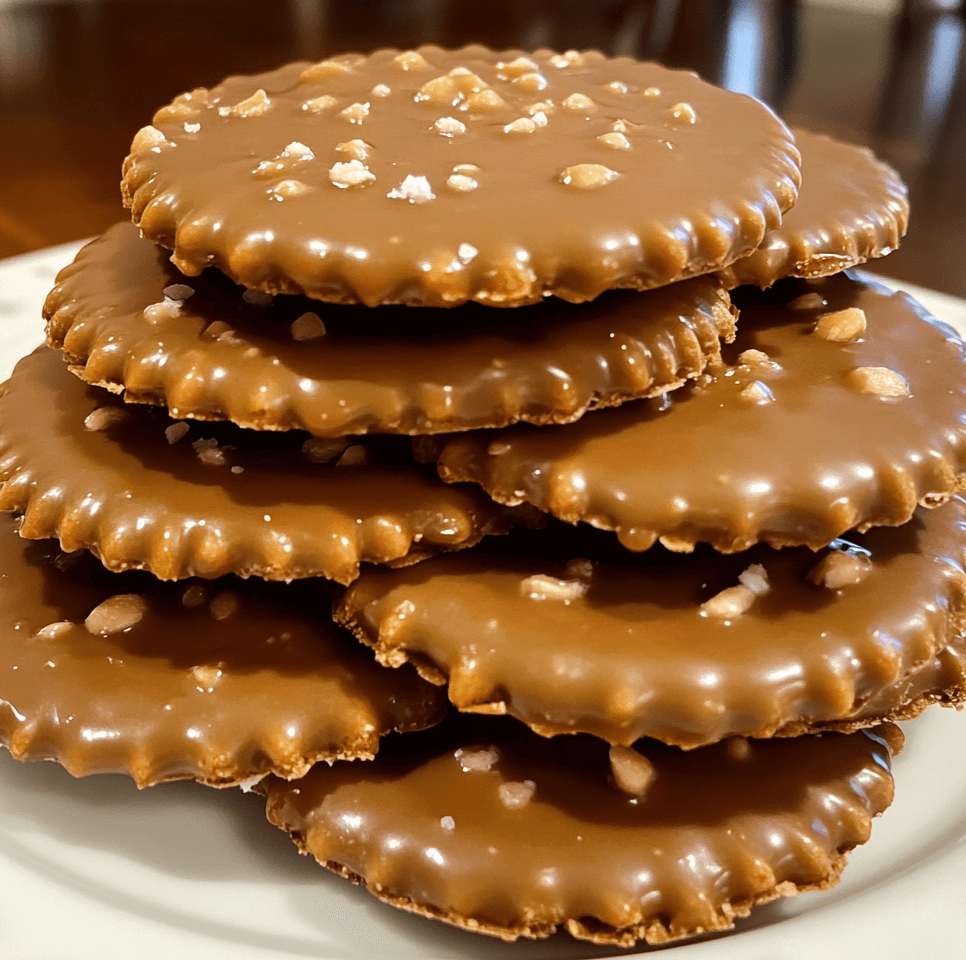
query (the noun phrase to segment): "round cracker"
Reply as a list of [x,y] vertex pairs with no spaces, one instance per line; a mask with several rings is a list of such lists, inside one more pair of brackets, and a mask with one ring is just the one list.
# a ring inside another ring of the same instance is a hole
[[367,56],[345,55],[316,64],[294,63],[264,74],[231,77],[212,89],[198,89],[174,99],[136,136],[124,167],[123,196],[144,236],[173,250],[174,263],[187,275],[215,266],[246,287],[340,302],[452,305],[472,300],[499,307],[535,303],[550,293],[580,303],[614,287],[645,289],[723,267],[753,250],[795,200],[799,181],[799,154],[787,129],[761,102],[707,85],[692,73],[592,52],[566,54],[425,46],[416,51],[379,50]]
[[940,503],[962,487],[966,462],[966,369],[960,337],[903,294],[895,294],[879,285],[840,274],[823,280],[786,282],[765,294],[745,291],[739,301],[739,334],[723,352],[724,365],[661,400],[636,401],[565,426],[465,434],[450,439],[440,453],[440,474],[447,480],[476,480],[500,503],[529,502],[567,522],[585,521],[616,532],[623,546],[640,552],[659,540],[674,550],[691,550],[696,542],[708,542],[721,551],[741,551],[762,540],[774,546],[808,545],[818,549],[850,529],[906,523],[919,503]]
[[719,356],[721,338],[733,338],[734,320],[724,287],[711,277],[695,278],[643,294],[616,290],[587,305],[574,306],[555,299],[517,311],[496,311],[472,304],[448,312],[432,308],[342,306],[282,296],[270,304],[245,302],[243,291],[214,271],[187,279],[130,224],[120,224],[82,250],[73,264],[61,272],[46,305],[49,345],[62,348],[75,373],[87,381],[124,394],[126,400],[166,405],[173,416],[225,420],[258,430],[304,429],[318,436],[370,433],[429,433],[501,426],[521,420],[535,423],[571,421],[591,408],[664,392],[701,373],[708,361]]
[[21,361],[0,392],[0,509],[25,514],[20,534],[33,540],[58,536],[65,550],[90,549],[112,570],[147,569],[162,579],[213,578],[229,573],[279,580],[321,576],[347,584],[357,575],[360,562],[411,564],[440,550],[470,546],[486,534],[503,532],[529,514],[502,508],[474,488],[448,488],[413,462],[406,441],[381,438],[353,444],[310,440],[303,450],[304,434],[266,434],[222,424],[188,427],[151,408],[126,406],[120,398],[71,376],[57,351],[42,348]]
[[337,602],[335,615],[388,666],[412,662],[426,679],[447,685],[449,698],[460,711],[512,715],[544,736],[582,731],[625,746],[645,736],[690,749],[732,736],[790,736],[827,729],[851,729],[915,715],[930,702],[961,703],[966,697],[960,638],[966,623],[966,503],[959,498],[935,511],[920,510],[912,521],[898,528],[876,528],[817,554],[807,548],[774,549],[762,546],[740,555],[723,556],[705,548],[683,557],[658,548],[636,556],[620,549],[607,534],[581,533],[558,525],[532,535],[514,536],[456,555],[435,558],[412,570],[366,569]]
[[891,802],[890,749],[902,743],[898,729],[887,724],[879,736],[863,733],[764,741],[734,741],[687,753],[645,741],[621,760],[639,768],[648,782],[640,797],[616,789],[605,743],[590,737],[539,738],[506,719],[464,720],[387,744],[372,764],[317,767],[299,782],[264,781],[269,820],[290,833],[300,849],[392,905],[503,939],[548,936],[561,926],[580,939],[625,946],[644,940],[656,944],[729,927],[759,902],[834,885],[850,849],[868,838],[872,820]]
[[235,579],[164,584],[146,573],[111,574],[89,554],[64,554],[50,541],[26,541],[16,536],[11,520],[0,525],[0,742],[19,760],[55,760],[77,777],[103,772],[128,774],[142,787],[169,780],[193,778],[214,786],[245,784],[270,772],[283,777],[301,777],[315,761],[372,757],[388,731],[423,729],[442,717],[444,697],[412,672],[394,674],[359,653],[360,646],[330,621],[325,591],[316,583],[273,584]]

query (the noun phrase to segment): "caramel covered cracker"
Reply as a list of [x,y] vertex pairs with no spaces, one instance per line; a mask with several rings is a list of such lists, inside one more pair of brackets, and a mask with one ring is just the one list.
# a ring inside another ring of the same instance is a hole
[[869,260],[886,255],[896,249],[907,227],[909,214],[908,190],[896,172],[869,150],[800,129],[794,129],[795,141],[802,154],[804,181],[795,207],[784,215],[780,226],[769,230],[759,248],[751,255],[736,261],[718,274],[730,289],[741,284],[752,284],[764,288],[785,277],[813,278],[831,275]]
[[316,583],[270,584],[232,579],[164,584],[146,573],[112,574],[88,554],[63,554],[51,541],[31,542],[17,537],[10,519],[0,523],[0,740],[17,760],[56,760],[77,777],[97,773],[127,773],[142,787],[168,780],[194,778],[214,786],[245,784],[268,773],[298,778],[316,761],[373,757],[387,731],[420,729],[437,721],[444,710],[441,694],[410,671],[395,674],[380,667],[330,620],[325,589]]
[[[887,724],[878,734],[831,735],[783,740],[730,742],[687,753],[644,740],[624,757],[593,737],[538,738],[506,719],[464,720],[387,742],[373,764],[318,766],[299,782],[264,781],[269,820],[290,833],[301,851],[394,906],[508,940],[547,936],[561,927],[577,938],[628,947],[640,940],[658,944],[729,927],[758,903],[835,884],[849,850],[868,839],[872,819],[888,807],[894,791],[889,759],[902,743],[898,729]],[[625,792],[625,766],[646,768],[650,776],[642,794]]]
[[323,576],[346,584],[357,575],[360,561],[408,564],[439,551],[469,546],[488,533],[503,532],[528,514],[502,509],[473,488],[447,488],[388,441],[326,441],[303,434],[263,434],[224,424],[197,426],[175,421],[150,408],[126,406],[120,398],[72,377],[56,351],[42,348],[19,363],[12,378],[0,390],[0,509],[24,514],[21,535],[33,539],[58,536],[65,550],[90,549],[112,570],[147,569],[164,580],[195,576],[213,578],[230,573],[276,580]]
[[556,526],[456,555],[435,558],[413,570],[366,570],[337,603],[336,615],[389,666],[412,662],[425,678],[447,686],[450,699],[461,711],[511,715],[545,736],[582,731],[625,746],[645,736],[690,749],[732,736],[788,736],[821,729],[848,729],[915,715],[929,702],[961,703],[966,697],[959,639],[966,624],[966,504],[959,498],[935,511],[920,510],[912,521],[898,528],[875,528],[818,553],[806,548],[776,550],[763,546],[739,555],[723,556],[705,548],[685,557],[658,549],[631,556],[605,534]]
[[873,283],[839,275],[816,281],[790,281],[765,294],[744,292],[739,300],[739,335],[723,352],[724,364],[693,383],[661,399],[623,405],[566,426],[473,433],[450,439],[440,454],[440,472],[446,480],[475,480],[502,503],[529,502],[562,519],[614,530],[625,547],[639,552],[659,539],[672,550],[690,550],[696,542],[709,542],[721,551],[741,551],[762,540],[774,546],[807,545],[818,548],[851,529],[906,523],[919,503],[936,504],[962,487],[966,458],[966,369],[961,339],[910,299]]
[[479,45],[451,51],[430,45],[414,51],[379,50],[367,56],[347,55],[316,63],[294,63],[264,74],[231,77],[212,89],[198,88],[164,106],[135,138],[124,167],[123,196],[144,236],[172,250],[174,263],[189,276],[214,265],[241,284],[272,293],[299,293],[327,301],[450,306],[471,300],[499,307],[535,303],[550,293],[579,303],[614,287],[645,289],[721,268],[754,250],[795,200],[799,181],[799,154],[786,127],[758,101],[710,86],[691,73],[592,52],[557,55],[548,50],[495,52]]
[[130,224],[120,224],[81,251],[74,263],[62,271],[46,305],[49,344],[62,348],[75,374],[135,401],[165,404],[174,417],[224,418],[257,430],[299,428],[324,437],[372,432],[427,433],[506,425],[516,421],[567,422],[590,408],[661,393],[701,373],[708,361],[719,356],[720,338],[733,336],[735,322],[722,284],[710,277],[696,278],[643,294],[616,290],[587,305],[574,306],[552,298],[524,310],[496,311],[472,304],[451,311],[406,307],[369,308],[318,303],[302,297],[253,297],[214,271],[187,279]]

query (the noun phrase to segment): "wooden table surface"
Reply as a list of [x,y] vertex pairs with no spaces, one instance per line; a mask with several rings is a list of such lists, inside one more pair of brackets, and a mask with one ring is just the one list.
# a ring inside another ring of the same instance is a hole
[[293,58],[317,59],[337,51],[433,41],[452,46],[478,39],[496,46],[598,47],[612,53],[630,53],[696,69],[708,79],[762,97],[790,122],[870,145],[897,167],[910,185],[914,218],[902,249],[873,267],[882,273],[966,297],[966,67],[963,12],[912,3],[904,16],[889,17],[785,0],[463,0],[230,0],[0,0],[0,258],[98,233],[125,215],[118,192],[119,168],[135,130],[149,122],[153,111],[182,90],[215,83],[226,74],[267,69]]

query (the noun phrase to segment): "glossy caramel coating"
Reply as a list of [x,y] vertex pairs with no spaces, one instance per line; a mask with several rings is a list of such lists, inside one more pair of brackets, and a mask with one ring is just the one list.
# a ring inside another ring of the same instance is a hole
[[[639,552],[659,539],[672,549],[688,550],[701,541],[727,552],[744,550],[761,540],[775,546],[808,545],[817,549],[850,529],[906,523],[919,503],[940,503],[962,486],[966,460],[966,369],[960,337],[905,296],[843,274],[815,281],[789,281],[765,293],[742,291],[738,337],[723,353],[724,365],[663,399],[629,403],[565,426],[472,433],[451,438],[439,457],[443,479],[477,481],[500,503],[528,502],[570,523],[582,521],[616,532],[623,546]],[[830,340],[824,324],[831,320],[846,326],[860,318],[865,329],[856,339]]]
[[[284,777],[301,777],[315,761],[372,757],[387,731],[420,729],[438,721],[443,711],[442,696],[412,672],[396,673],[381,668],[330,620],[325,585],[314,582],[275,584],[226,578],[217,582],[162,583],[147,573],[111,574],[89,554],[64,554],[50,541],[26,541],[16,536],[12,521],[3,520],[0,529],[0,741],[17,760],[56,760],[77,777],[98,773],[127,773],[142,787],[168,780],[194,778],[216,786],[235,785],[271,772]],[[139,598],[142,617],[126,630],[101,635],[84,626],[92,611],[120,596]]]
[[[503,532],[528,514],[504,510],[474,488],[448,488],[412,461],[406,441],[366,441],[374,463],[354,466],[312,462],[300,451],[305,434],[268,434],[243,430],[230,424],[178,425],[153,408],[126,406],[122,399],[71,376],[57,351],[42,348],[21,361],[0,392],[0,509],[25,514],[20,534],[31,539],[58,537],[65,550],[90,549],[112,570],[147,569],[162,579],[213,578],[229,573],[280,580],[320,576],[346,583],[357,575],[360,561],[409,564],[441,550],[469,546],[488,533]],[[107,422],[103,429],[94,428],[98,417]]]
[[[954,649],[937,667],[939,675],[915,675],[957,640],[966,625],[966,504],[958,498],[936,511],[920,510],[912,521],[898,528],[878,528],[849,537],[872,557],[859,581],[835,588],[813,582],[825,555],[801,547],[777,551],[765,546],[725,557],[705,548],[683,557],[658,548],[643,554],[627,554],[607,534],[555,526],[403,570],[367,569],[336,604],[336,615],[389,666],[412,662],[427,679],[447,685],[450,699],[461,711],[510,714],[545,736],[584,731],[614,743],[630,744],[644,735],[690,749],[731,736],[791,736],[818,729],[851,728],[918,713],[929,699],[962,702],[964,681]],[[767,590],[734,615],[716,614],[712,598],[739,585],[743,574],[760,564]],[[594,561],[582,569],[576,558]]]
[[[132,224],[120,224],[82,250],[73,264],[62,271],[46,305],[49,344],[62,349],[74,372],[87,381],[124,394],[126,400],[165,404],[173,416],[227,420],[254,429],[304,429],[318,436],[370,433],[430,433],[507,425],[515,421],[564,422],[577,418],[588,408],[664,392],[699,374],[720,353],[720,338],[734,336],[734,318],[721,283],[706,276],[644,293],[617,290],[579,307],[552,298],[526,309],[499,312],[472,303],[448,312],[432,308],[344,306],[279,296],[271,306],[245,302],[242,290],[212,269],[193,279],[179,274],[161,249],[140,238]],[[295,340],[301,324],[317,337]],[[164,290],[189,297],[182,301],[165,300]]]
[[146,237],[173,250],[174,264],[191,276],[213,265],[247,287],[372,306],[388,303],[452,306],[472,299],[495,307],[535,303],[550,293],[580,303],[614,287],[647,289],[720,268],[752,251],[795,201],[800,178],[798,150],[783,123],[758,101],[707,85],[691,73],[592,52],[558,56],[547,50],[494,52],[477,44],[453,51],[429,45],[416,51],[379,50],[367,56],[345,55],[317,64],[295,63],[255,76],[234,76],[213,88],[193,90],[161,109],[135,139],[124,167],[123,198]]
[[831,275],[874,258],[884,256],[896,249],[907,228],[909,213],[908,190],[896,172],[867,149],[804,130],[792,130],[802,155],[804,183],[794,208],[783,217],[781,225],[769,231],[757,251],[718,273],[729,289],[745,283],[765,288],[786,277],[814,278]]
[[[845,853],[869,837],[871,822],[893,799],[890,756],[901,743],[899,731],[887,724],[878,735],[863,733],[721,744],[688,753],[643,740],[637,747],[654,769],[652,781],[641,799],[619,792],[610,776],[607,745],[591,737],[538,738],[506,719],[464,720],[392,740],[371,764],[318,766],[299,782],[265,781],[269,820],[292,834],[300,849],[395,906],[506,939],[547,936],[560,926],[578,938],[628,946],[639,940],[658,943],[727,928],[759,902],[835,884]],[[466,754],[494,750],[496,757],[488,769],[466,769]],[[533,787],[529,801],[512,808],[500,796],[519,794],[528,781]]]

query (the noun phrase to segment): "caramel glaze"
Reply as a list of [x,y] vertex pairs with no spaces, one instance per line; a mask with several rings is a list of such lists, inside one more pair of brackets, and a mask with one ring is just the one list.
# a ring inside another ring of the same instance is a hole
[[810,278],[830,275],[870,259],[886,255],[897,247],[909,221],[908,190],[897,173],[868,150],[800,129],[793,131],[802,156],[805,179],[796,206],[784,216],[780,226],[769,231],[759,248],[750,256],[737,261],[718,274],[729,288],[748,283],[764,288],[787,276]]
[[[762,546],[740,555],[722,556],[705,547],[685,557],[658,548],[636,556],[623,551],[608,534],[554,526],[399,571],[367,569],[336,604],[336,615],[389,666],[412,661],[427,680],[448,684],[449,699],[462,711],[511,714],[543,735],[585,731],[615,743],[630,744],[644,735],[690,749],[731,736],[787,736],[818,728],[862,726],[919,712],[930,700],[962,702],[964,678],[955,648],[938,665],[932,662],[966,627],[966,503],[958,498],[936,511],[920,510],[910,524],[853,535],[854,543],[871,552],[871,566],[863,581],[836,590],[814,584],[807,576],[822,558],[805,547],[778,551]],[[770,588],[743,613],[727,618],[703,614],[700,606],[730,586],[753,564],[762,564]],[[543,585],[534,576],[552,577],[579,589],[569,596],[533,598]],[[577,557],[593,559],[592,570],[578,581],[565,562]],[[930,664],[940,673],[915,675]]]
[[[25,514],[20,535],[33,539],[58,536],[65,550],[90,549],[111,569],[145,568],[164,580],[196,576],[214,578],[230,572],[278,580],[322,576],[347,584],[357,575],[360,561],[410,564],[439,550],[470,546],[487,533],[503,532],[528,515],[506,511],[472,488],[448,488],[413,462],[406,441],[381,438],[366,441],[375,464],[355,467],[309,462],[299,451],[306,434],[264,434],[218,423],[195,428],[176,443],[168,443],[165,431],[173,422],[155,409],[127,407],[121,399],[70,376],[57,351],[42,348],[19,363],[12,378],[0,390],[0,509]],[[103,406],[122,410],[123,422],[102,430],[86,429],[85,418]],[[199,438],[218,441],[225,462],[221,465],[204,464],[191,444]]]
[[[505,425],[516,421],[567,422],[591,407],[664,392],[701,373],[709,359],[720,356],[719,337],[734,337],[734,320],[726,293],[713,277],[696,278],[646,293],[616,291],[577,308],[556,299],[519,311],[495,311],[471,303],[452,311],[387,306],[378,310],[280,296],[271,306],[245,303],[240,289],[212,269],[190,280],[179,273],[156,246],[139,238],[135,226],[121,223],[82,251],[62,273],[46,304],[49,344],[62,349],[74,372],[133,401],[165,404],[173,417],[222,418],[253,429],[304,429],[321,436],[369,433],[428,433]],[[325,335],[309,341],[294,341],[291,324],[308,311],[324,321]],[[195,291],[182,305],[160,319],[153,305],[164,302],[163,291],[180,283]]]
[[[98,773],[125,773],[142,787],[173,779],[194,778],[225,787],[273,772],[284,777],[300,777],[317,760],[373,756],[387,731],[420,729],[437,721],[443,712],[441,695],[411,672],[396,675],[380,667],[329,620],[326,586],[314,580],[285,585],[233,579],[165,584],[146,573],[111,574],[89,554],[62,554],[51,541],[25,541],[15,535],[11,520],[2,521],[0,534],[0,740],[17,760],[56,760],[76,776]],[[137,594],[145,605],[142,619],[125,631],[105,636],[91,634],[83,624],[89,613],[109,597]]]
[[[616,532],[623,546],[635,551],[648,549],[659,538],[672,549],[688,550],[700,540],[726,552],[743,550],[762,540],[774,546],[807,545],[818,548],[850,529],[906,523],[919,503],[939,503],[962,486],[966,457],[966,367],[960,338],[907,297],[843,274],[814,281],[787,281],[765,294],[742,290],[738,338],[723,354],[725,365],[661,400],[636,401],[565,426],[465,434],[449,440],[440,454],[440,473],[446,481],[474,480],[501,503],[529,502],[569,523],[584,521]],[[850,308],[865,311],[867,333],[855,342],[832,342],[815,333],[816,322],[828,313]],[[849,380],[857,368],[885,367],[905,378],[910,395],[887,397],[863,392]],[[787,304],[806,294],[819,294],[827,305],[816,309],[793,309]],[[764,352],[773,362],[740,364],[740,355],[749,348]],[[757,383],[775,399],[750,399],[742,394]]]
[[[654,779],[640,800],[617,791],[609,777],[608,746],[590,736],[542,740],[507,719],[459,719],[421,734],[389,739],[373,764],[318,766],[299,782],[264,781],[269,820],[291,833],[301,849],[393,905],[506,939],[547,936],[561,925],[578,938],[628,946],[641,939],[656,943],[726,928],[758,902],[834,884],[844,863],[844,853],[869,837],[871,820],[891,802],[890,753],[902,743],[898,729],[888,725],[873,733],[720,744],[689,753],[644,740],[637,746],[654,767]],[[466,770],[454,753],[458,750],[496,749],[498,760],[488,771]],[[529,803],[513,810],[500,801],[499,787],[529,780],[536,786]]]
[[[161,109],[135,140],[124,166],[123,196],[145,236],[173,250],[174,263],[191,276],[212,265],[249,287],[340,302],[454,305],[471,299],[499,307],[534,303],[550,293],[580,303],[612,287],[650,288],[716,269],[754,250],[797,196],[799,154],[786,127],[759,102],[710,86],[690,73],[588,51],[557,67],[550,50],[494,52],[477,45],[453,51],[423,46],[407,68],[393,49],[316,64],[294,63],[264,74],[231,77],[212,89],[197,89]],[[356,159],[373,178],[360,186],[336,186],[337,164]],[[393,197],[407,177],[425,178],[424,192]],[[466,191],[447,185],[454,172],[478,184]],[[455,121],[466,129],[449,133],[437,129],[436,121]],[[282,153],[292,142],[310,148],[296,159]],[[352,140],[364,141],[365,153],[335,149]],[[532,59],[530,68],[512,64],[521,55]],[[598,139],[620,131],[619,145]],[[468,163],[480,169],[459,174],[455,167]],[[520,119],[526,129],[506,128]]]

